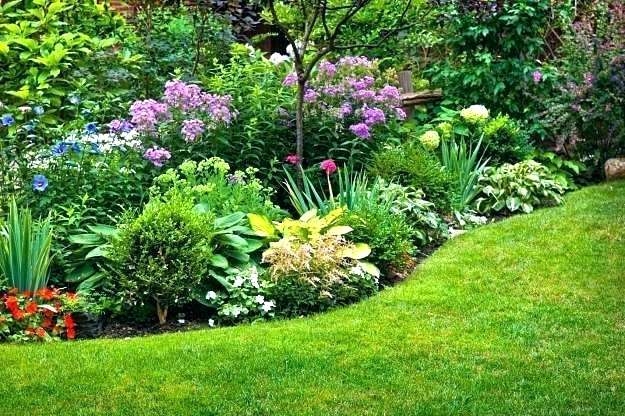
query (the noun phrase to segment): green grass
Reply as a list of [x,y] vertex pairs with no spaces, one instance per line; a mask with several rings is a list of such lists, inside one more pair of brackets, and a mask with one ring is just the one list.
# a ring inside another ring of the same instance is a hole
[[446,244],[421,266],[412,279],[358,305],[307,319],[123,340],[101,340],[49,345],[1,345],[0,415],[14,415],[431,415],[435,414],[500,415],[592,415],[625,415],[625,182],[584,189],[568,196],[566,205],[517,217],[467,233]]

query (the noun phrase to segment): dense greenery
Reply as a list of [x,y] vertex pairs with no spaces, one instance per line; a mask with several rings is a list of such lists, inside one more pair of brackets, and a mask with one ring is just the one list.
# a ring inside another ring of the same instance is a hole
[[[305,319],[125,340],[103,340],[47,345],[0,345],[6,365],[0,370],[3,380],[0,395],[20,401],[19,408],[6,401],[0,405],[1,412],[19,415],[80,414],[134,415],[147,413],[244,415],[391,414],[545,414],[620,414],[625,396],[623,385],[623,285],[620,272],[625,266],[622,233],[625,186],[624,182],[585,189],[570,195],[562,207],[539,211],[477,230],[455,239],[425,262],[411,280],[356,306]],[[33,362],[44,363],[32,378]],[[50,400],[50,395],[72,399]],[[280,370],[267,375],[266,369]]]

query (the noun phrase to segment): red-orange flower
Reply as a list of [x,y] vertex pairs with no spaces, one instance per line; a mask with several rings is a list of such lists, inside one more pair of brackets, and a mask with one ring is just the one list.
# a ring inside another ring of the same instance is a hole
[[5,301],[5,305],[9,311],[13,312],[14,311],[19,309],[19,305],[17,297],[13,296],[8,296],[6,300]]
[[75,300],[77,298],[77,294],[74,292],[67,292],[66,295],[67,299],[70,300]]
[[22,310],[18,309],[14,310],[12,310],[11,313],[14,319],[18,320],[18,321],[23,319],[24,317],[24,313]]
[[26,298],[30,298],[32,297],[34,293],[31,291],[25,291],[24,290],[23,295]]
[[64,322],[66,329],[66,334],[68,339],[74,339],[75,337],[75,323],[71,314],[66,314],[64,317]]
[[38,297],[46,301],[49,301],[53,299],[55,295],[55,291],[49,288],[42,288],[44,289],[40,289],[37,293]]
[[32,301],[26,305],[25,310],[28,313],[33,314],[37,312],[38,308],[38,306],[36,302]]
[[9,296],[14,296],[18,294],[18,290],[17,288],[13,288],[11,289],[7,292]]
[[40,327],[38,327],[35,332],[38,337],[40,338],[44,338],[47,334],[47,333],[44,328]]

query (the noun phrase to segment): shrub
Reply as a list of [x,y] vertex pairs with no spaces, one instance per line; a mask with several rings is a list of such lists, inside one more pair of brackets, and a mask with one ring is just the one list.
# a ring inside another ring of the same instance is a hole
[[62,337],[69,339],[74,339],[76,335],[76,325],[71,310],[76,298],[76,294],[66,293],[62,294],[58,290],[43,288],[35,292],[24,293],[13,290],[3,294],[0,303],[0,339],[4,340],[24,342],[35,341],[49,341],[58,340]]
[[263,214],[274,220],[281,218],[283,214],[282,210],[271,202],[271,197],[274,193],[273,189],[266,187],[255,177],[257,169],[249,168],[244,171],[236,171],[230,174],[230,165],[220,158],[214,157],[197,162],[187,160],[175,169],[169,169],[161,175],[155,178],[154,185],[151,189],[152,198],[167,199],[176,195],[183,195],[194,203],[202,205],[203,209],[211,212],[217,216],[223,216],[237,212]]
[[[132,36],[122,17],[109,11],[96,1],[56,0],[44,0],[36,2],[9,2],[0,8],[0,82],[4,88],[2,101],[17,106],[28,104],[46,107],[46,115],[42,118],[45,123],[52,124],[76,117],[70,102],[77,95],[82,95],[83,101],[119,103],[118,97],[132,90],[135,69],[140,57],[124,51],[122,40]],[[71,32],[65,30],[72,27]]]
[[384,149],[375,155],[371,164],[368,169],[370,175],[380,177],[388,182],[395,182],[405,186],[410,186],[423,191],[427,200],[432,202],[438,210],[445,212],[450,210],[453,198],[454,186],[453,178],[446,172],[438,159],[432,152],[427,150],[419,143],[409,143],[404,145]]
[[115,265],[117,284],[128,300],[155,301],[160,324],[165,323],[169,306],[183,305],[192,299],[194,290],[204,280],[208,280],[212,253],[211,242],[214,216],[194,212],[192,201],[181,198],[173,198],[165,202],[154,200],[146,205],[141,215],[120,227],[118,238],[113,241],[111,252]]
[[404,213],[394,211],[390,202],[383,203],[379,199],[372,196],[372,199],[364,200],[348,211],[342,223],[351,227],[353,231],[347,237],[352,241],[362,241],[367,243],[371,249],[369,260],[378,266],[383,271],[382,276],[388,276],[407,267],[407,261],[414,255],[416,250],[414,241],[418,238],[416,231],[409,223]]
[[548,205],[556,205],[562,203],[562,195],[565,190],[555,179],[546,167],[535,161],[529,160],[512,165],[505,164],[498,168],[490,167],[485,170],[479,181],[480,194],[475,203],[476,208],[481,212],[491,214],[495,212],[506,211],[512,213],[518,211],[528,213],[533,211],[536,207]]

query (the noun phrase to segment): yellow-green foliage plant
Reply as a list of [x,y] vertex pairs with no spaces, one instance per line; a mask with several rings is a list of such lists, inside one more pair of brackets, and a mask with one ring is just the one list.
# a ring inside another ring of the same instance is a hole
[[262,261],[269,265],[268,273],[274,284],[271,298],[276,299],[279,312],[285,315],[298,315],[326,309],[336,305],[350,303],[377,291],[380,272],[376,266],[363,260],[372,252],[366,243],[353,243],[346,240],[344,236],[352,231],[352,227],[336,225],[338,221],[345,212],[345,208],[337,208],[320,217],[315,209],[308,211],[299,219],[286,219],[279,223],[272,223],[268,218],[254,214],[248,215],[251,227],[257,234],[269,240],[269,248],[263,253]]

